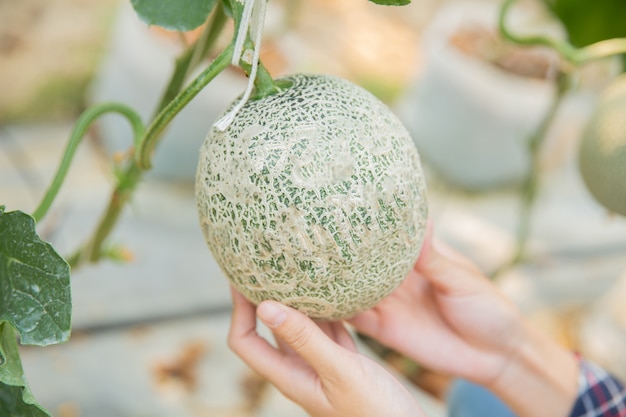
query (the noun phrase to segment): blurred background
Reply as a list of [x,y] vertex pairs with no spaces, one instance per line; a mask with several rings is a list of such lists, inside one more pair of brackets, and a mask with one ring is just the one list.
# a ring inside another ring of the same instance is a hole
[[[404,7],[382,7],[364,0],[271,0],[269,6],[261,58],[274,77],[299,71],[339,75],[362,85],[391,106],[412,133],[426,169],[430,209],[437,235],[478,263],[532,320],[565,346],[582,353],[626,380],[626,220],[597,203],[582,182],[577,162],[580,139],[602,92],[623,69],[622,59],[607,59],[578,69],[535,155],[527,145],[553,104],[559,58],[548,49],[511,47],[497,35],[497,15],[501,2],[486,0],[417,0]],[[123,262],[104,261],[72,271],[73,333],[69,344],[44,348],[22,347],[25,372],[37,400],[58,417],[221,416],[295,416],[306,415],[244,366],[226,347],[230,305],[227,283],[202,240],[192,193],[197,151],[211,125],[233,99],[245,89],[246,79],[236,70],[226,70],[177,117],[156,152],[153,169],[146,176],[110,239],[121,248]],[[33,211],[46,189],[77,117],[92,103],[117,100],[136,108],[145,119],[151,116],[183,45],[194,39],[196,32],[181,34],[150,27],[140,21],[126,0],[0,0],[0,202],[9,210]],[[114,182],[114,162],[131,144],[131,131],[120,117],[106,115],[90,131],[76,157],[62,191],[45,220],[38,225],[40,234],[66,256],[89,236],[102,213]],[[624,27],[604,18],[616,2],[606,1],[607,10],[586,10],[583,1],[519,1],[509,18],[511,29],[519,33],[540,33],[582,45],[615,36],[626,36]],[[444,396],[450,380],[364,339],[362,349],[380,360],[402,378],[432,416],[445,416]],[[524,182],[531,174],[540,184],[530,207],[524,256],[512,265],[523,217]],[[233,34],[227,29],[222,44]]]

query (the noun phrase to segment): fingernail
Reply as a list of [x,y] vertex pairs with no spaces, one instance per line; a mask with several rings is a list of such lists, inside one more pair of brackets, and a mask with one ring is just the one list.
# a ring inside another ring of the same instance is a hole
[[264,323],[269,327],[274,328],[280,325],[285,321],[287,314],[283,306],[276,302],[272,301],[265,301],[260,304],[257,308],[257,315],[261,320]]

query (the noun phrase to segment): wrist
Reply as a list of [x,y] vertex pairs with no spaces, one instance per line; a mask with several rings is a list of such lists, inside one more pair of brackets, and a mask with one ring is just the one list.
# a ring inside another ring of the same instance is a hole
[[526,324],[525,329],[525,336],[497,379],[488,387],[514,410],[519,417],[531,416],[536,417],[567,417],[576,399],[578,391],[578,362],[573,354],[545,335]]

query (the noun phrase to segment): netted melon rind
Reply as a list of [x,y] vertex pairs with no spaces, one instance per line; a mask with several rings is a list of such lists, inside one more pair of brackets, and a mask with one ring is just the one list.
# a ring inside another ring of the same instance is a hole
[[215,259],[234,286],[255,304],[267,299],[275,299],[300,310],[314,318],[334,320],[350,317],[373,306],[397,288],[419,255],[427,220],[426,189],[418,154],[410,135],[390,109],[365,90],[342,79],[317,75],[296,75],[286,78],[293,82],[292,86],[277,94],[246,103],[228,129],[224,133],[212,128],[201,149],[196,180],[196,198],[204,238]]
[[626,75],[621,75],[609,85],[603,94],[583,134],[579,154],[579,163],[581,175],[587,188],[596,200],[610,211],[626,217]]

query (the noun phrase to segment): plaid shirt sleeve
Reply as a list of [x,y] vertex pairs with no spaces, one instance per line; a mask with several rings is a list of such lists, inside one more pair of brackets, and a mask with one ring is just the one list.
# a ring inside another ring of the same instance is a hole
[[572,411],[569,417],[626,417],[626,390],[623,385],[605,370],[583,359],[580,359],[579,388],[578,396],[575,403]]

